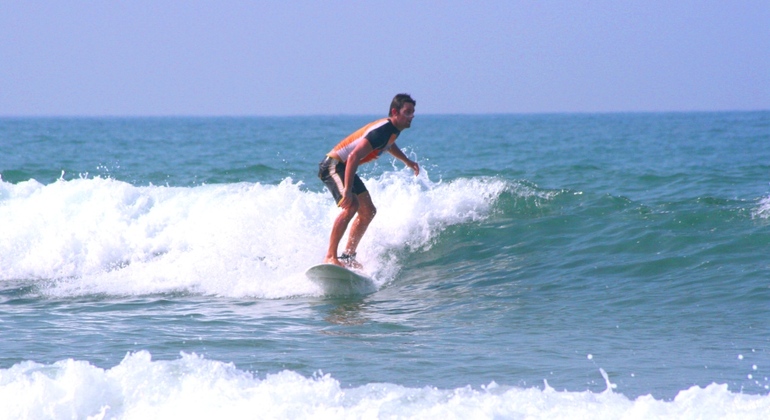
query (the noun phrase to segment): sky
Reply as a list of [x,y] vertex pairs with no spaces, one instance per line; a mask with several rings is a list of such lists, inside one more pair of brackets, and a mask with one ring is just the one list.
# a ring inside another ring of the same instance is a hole
[[131,1],[9,0],[0,2],[0,116],[196,116],[385,114],[394,94],[407,91],[416,99],[418,114],[641,112],[770,110],[770,0],[605,0],[351,1],[232,0],[200,1],[135,0]]

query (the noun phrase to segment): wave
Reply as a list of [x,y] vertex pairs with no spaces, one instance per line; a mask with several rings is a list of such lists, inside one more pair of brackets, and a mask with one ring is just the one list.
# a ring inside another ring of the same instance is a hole
[[[338,212],[329,193],[309,190],[301,183],[288,178],[275,185],[248,183],[205,185],[192,187],[136,186],[112,178],[60,180],[47,185],[31,180],[13,184],[0,181],[0,217],[4,222],[0,227],[0,282],[31,282],[40,293],[69,296],[90,294],[131,295],[184,292],[239,297],[280,298],[299,295],[317,295],[322,291],[302,275],[307,267],[321,260],[326,249],[330,227]],[[416,178],[404,170],[365,180],[378,208],[378,214],[359,248],[360,259],[380,286],[393,279],[401,266],[399,251],[429,248],[437,234],[448,226],[476,221],[488,217],[501,194],[515,187],[511,182],[494,178],[468,178],[445,182],[431,182],[426,173]]]
[[[322,259],[327,244],[330,227],[338,211],[328,193],[311,189],[289,177],[276,184],[246,183],[213,184],[190,187],[140,186],[109,178],[59,179],[47,186],[32,179],[16,184],[0,181],[0,277],[0,283],[27,286],[40,293],[65,296],[97,294],[138,295],[165,293],[189,293],[237,297],[278,298],[321,295],[323,291],[304,277],[303,270]],[[662,232],[681,232],[680,237],[687,239],[696,230],[711,229],[747,213],[744,202],[725,202],[699,199],[650,206],[621,197],[568,190],[547,190],[528,182],[489,176],[460,178],[449,181],[430,181],[426,170],[417,178],[404,169],[365,179],[379,212],[359,248],[359,258],[380,287],[394,280],[406,263],[424,266],[444,264],[470,250],[476,263],[494,261],[495,269],[509,270],[519,264],[509,251],[513,247],[542,246],[540,237],[573,244],[570,252],[583,253],[592,246],[611,247],[614,253],[658,242],[648,231],[653,227]],[[754,219],[768,219],[770,199],[764,198],[750,214]],[[697,241],[672,245],[691,252]],[[728,236],[713,246],[735,243],[738,239]]]
[[149,351],[130,353],[115,367],[103,369],[86,362],[69,359],[46,365],[28,361],[0,370],[0,418],[105,418],[134,419],[183,417],[188,418],[394,418],[672,418],[768,418],[770,414],[770,396],[728,392],[727,385],[712,384],[704,388],[695,387],[680,391],[672,401],[658,400],[647,394],[633,400],[612,391],[613,385],[605,372],[601,370],[608,387],[603,393],[557,391],[544,382],[543,387],[521,388],[492,383],[477,389],[468,386],[454,389],[440,389],[432,387],[412,388],[390,383],[371,383],[356,387],[344,387],[330,375],[319,372],[309,378],[289,370],[260,377],[254,373],[237,369],[233,364],[210,360],[194,354],[181,353],[179,359],[154,361]]

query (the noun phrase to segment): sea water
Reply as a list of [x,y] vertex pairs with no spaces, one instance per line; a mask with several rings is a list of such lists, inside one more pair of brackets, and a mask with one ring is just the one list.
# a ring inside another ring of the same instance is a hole
[[316,176],[318,162],[337,141],[377,116],[210,118],[3,118],[0,126],[0,418],[712,418],[769,418],[770,410],[770,112],[439,116],[419,114],[397,142],[422,167],[419,177],[387,155],[359,169],[379,211],[357,252],[377,290],[332,297],[302,275],[307,267],[322,260],[337,207]]

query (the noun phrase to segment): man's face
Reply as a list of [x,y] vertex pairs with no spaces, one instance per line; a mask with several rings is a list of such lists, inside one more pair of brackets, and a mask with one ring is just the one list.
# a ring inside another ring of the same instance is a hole
[[415,108],[413,104],[409,103],[405,103],[401,108],[401,109],[391,115],[391,122],[395,125],[397,129],[402,130],[411,126],[411,122],[414,117]]

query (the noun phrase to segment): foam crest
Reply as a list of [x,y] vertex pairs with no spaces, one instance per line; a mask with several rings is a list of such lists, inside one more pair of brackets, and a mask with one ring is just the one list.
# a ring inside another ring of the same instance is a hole
[[752,213],[754,218],[759,218],[766,219],[770,218],[770,196],[764,198],[760,200],[758,206]]
[[[322,259],[326,249],[330,227],[338,212],[329,193],[306,190],[302,183],[288,178],[277,185],[242,183],[190,187],[136,186],[113,179],[93,178],[56,182],[46,186],[33,180],[16,184],[0,182],[0,218],[5,221],[0,228],[0,280],[32,280],[46,293],[68,295],[100,293],[126,295],[179,292],[272,298],[322,294],[321,288],[304,278],[304,269]],[[460,179],[449,183],[431,182],[425,172],[416,178],[404,170],[366,180],[379,212],[359,248],[359,258],[380,285],[390,281],[399,269],[399,252],[420,250],[430,246],[436,235],[447,226],[477,220],[488,215],[496,199],[507,187],[504,181],[482,178]]]
[[409,172],[387,172],[376,180],[367,180],[366,183],[374,198],[377,209],[376,222],[371,225],[360,247],[362,254],[379,256],[381,261],[386,257],[395,257],[389,250],[406,250],[412,252],[429,249],[439,233],[448,226],[477,221],[489,216],[497,199],[509,187],[505,181],[489,178],[458,179],[447,183],[431,183],[424,172],[416,178]]
[[181,354],[179,359],[168,361],[153,361],[149,352],[128,353],[119,365],[109,369],[101,369],[86,362],[69,359],[46,365],[26,361],[0,371],[0,418],[89,418],[93,419],[202,418],[420,418],[634,418],[767,418],[770,414],[770,396],[733,393],[724,385],[712,384],[705,388],[695,387],[679,392],[673,401],[657,400],[648,395],[631,400],[608,389],[601,393],[557,391],[545,384],[544,389],[501,386],[493,382],[478,389],[469,386],[455,389],[411,388],[389,383],[374,383],[344,389],[331,375],[320,373],[308,378],[292,371],[269,374],[262,378],[238,369],[233,364],[210,360],[193,354]]

